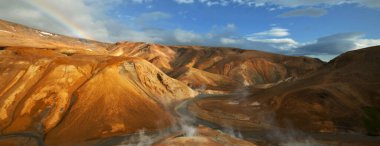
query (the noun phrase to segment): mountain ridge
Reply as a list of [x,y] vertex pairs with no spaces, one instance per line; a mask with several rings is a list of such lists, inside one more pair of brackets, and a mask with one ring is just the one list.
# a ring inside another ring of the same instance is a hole
[[[30,28],[2,20],[0,22],[0,144],[24,144],[30,142],[36,145],[46,144],[51,145],[91,145],[101,143],[107,138],[111,141],[135,135],[146,136],[141,134],[142,128],[148,133],[160,133],[169,129],[183,134],[171,133],[172,137],[165,136],[158,140],[158,145],[185,144],[189,141],[223,145],[223,140],[244,145],[256,145],[255,141],[248,142],[230,135],[200,126],[194,127],[197,123],[184,123],[187,119],[177,115],[175,108],[179,103],[190,102],[186,109],[197,117],[225,128],[231,128],[238,131],[265,130],[272,128],[287,129],[290,121],[297,130],[323,133],[348,132],[378,134],[376,127],[376,110],[380,108],[378,76],[379,46],[347,52],[326,63],[318,59],[299,56],[290,56],[254,50],[247,50],[225,47],[189,46],[179,46],[140,42],[118,42],[113,44],[90,40],[73,38]],[[189,137],[182,133],[199,131],[199,135]],[[207,94],[208,98],[194,98],[202,95]],[[214,140],[220,136],[221,140]]]

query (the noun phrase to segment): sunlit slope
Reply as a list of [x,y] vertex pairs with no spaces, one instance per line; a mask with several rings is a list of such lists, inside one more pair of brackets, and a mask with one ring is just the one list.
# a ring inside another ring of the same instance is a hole
[[186,84],[190,87],[197,90],[202,91],[206,93],[217,93],[221,91],[224,91],[231,92],[236,89],[242,86],[240,83],[225,76],[208,72],[194,68],[189,68],[185,67],[176,70],[171,73],[171,76],[182,82]]
[[182,83],[167,76],[153,65],[143,59],[134,58],[103,56],[79,55],[67,56],[56,51],[42,49],[9,47],[1,51],[0,70],[0,118],[1,134],[10,134],[26,132],[31,132],[44,138],[48,144],[72,142],[79,142],[84,140],[135,132],[140,129],[156,130],[169,127],[174,122],[172,116],[165,110],[170,104],[197,95],[194,91]]
[[[269,53],[252,50],[244,50],[232,48],[209,47],[191,46],[166,46],[155,44],[127,42],[116,43],[116,44],[108,49],[111,55],[118,56],[130,56],[143,58],[149,61],[174,78],[186,76],[186,83],[193,85],[203,84],[206,89],[216,89],[206,80],[198,80],[197,73],[195,74],[180,75],[179,72],[188,73],[182,70],[191,69],[200,70],[196,72],[206,72],[221,76],[218,78],[225,80],[226,87],[231,86],[240,87],[236,86],[236,82],[243,86],[257,85],[261,84],[276,83],[291,78],[296,78],[316,70],[324,64],[320,60],[304,57],[295,57]],[[218,91],[228,90],[228,88],[219,87]],[[198,88],[198,86],[193,87]]]
[[152,63],[166,73],[173,71],[174,67],[170,64],[174,61],[176,53],[171,49],[167,46],[156,44],[149,44],[141,42],[124,42],[122,43],[117,43],[112,46],[108,48],[109,52],[110,55],[115,56],[119,56],[138,57],[143,58]]

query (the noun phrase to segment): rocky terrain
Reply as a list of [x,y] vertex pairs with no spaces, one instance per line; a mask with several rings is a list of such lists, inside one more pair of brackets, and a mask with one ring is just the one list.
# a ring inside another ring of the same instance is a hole
[[294,81],[288,81],[267,89],[246,88],[247,94],[232,94],[223,96],[200,99],[194,101],[189,107],[192,112],[199,117],[222,126],[234,127],[243,131],[263,131],[273,129],[283,130],[290,129],[304,132],[321,133],[360,133],[363,135],[380,135],[380,114],[379,110],[380,106],[380,78],[378,77],[380,65],[380,46],[372,47],[348,52],[343,54],[332,60],[317,71]]
[[[0,20],[0,145],[159,145],[255,145],[268,144],[268,139],[256,138],[263,133],[246,134],[250,132],[287,129],[291,127],[296,130],[318,133],[352,133],[379,135],[379,108],[380,82],[377,76],[379,72],[379,46],[345,53],[326,64],[318,59],[275,54],[252,50],[244,50],[233,48],[194,46],[175,46],[138,42],[119,42],[114,44],[67,37]],[[177,111],[178,106],[187,113],[183,115]],[[208,94],[205,99],[202,94]]]
[[302,57],[297,57],[281,55],[252,50],[243,50],[234,48],[212,47],[190,46],[165,46],[157,44],[126,42],[121,42],[114,45],[109,48],[110,54],[114,56],[131,56],[144,58],[155,65],[170,76],[184,82],[194,89],[202,91],[217,92],[230,92],[240,87],[254,85],[260,85],[277,83],[289,79],[296,78],[316,70],[325,63],[317,59]]
[[136,58],[78,55],[68,56],[48,50],[29,48],[20,48],[8,47],[1,52],[1,97],[0,126],[2,134],[9,134],[27,131],[45,135],[47,143],[64,142],[70,141],[72,142],[109,135],[114,135],[118,133],[134,132],[140,128],[155,129],[170,126],[172,116],[167,113],[163,107],[173,102],[194,96],[195,92],[184,84],[167,76],[150,63],[142,59]]
[[[169,77],[149,62],[141,58],[109,56],[108,53],[98,53],[107,51],[102,47],[94,48],[78,47],[67,48],[75,38],[68,41],[59,36],[52,47],[44,46],[46,40],[50,42],[55,37],[45,40],[43,35],[29,38],[36,43],[26,47],[23,43],[24,38],[13,34],[8,36],[3,33],[0,38],[1,42],[7,37],[14,38],[1,44],[0,58],[0,131],[2,135],[25,135],[43,139],[46,144],[69,144],[97,138],[108,137],[120,134],[133,133],[143,128],[149,130],[156,130],[170,127],[175,121],[174,117],[165,109],[171,104],[196,95],[197,93],[183,83]],[[16,32],[20,31],[22,36],[28,28],[19,28]],[[18,44],[23,47],[14,47]],[[8,23],[2,21],[3,25]],[[44,40],[38,43],[40,39]]]

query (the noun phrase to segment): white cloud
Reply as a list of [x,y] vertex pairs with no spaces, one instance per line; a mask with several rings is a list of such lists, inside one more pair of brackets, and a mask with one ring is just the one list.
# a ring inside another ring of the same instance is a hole
[[[209,6],[219,5],[224,6],[232,4],[249,6],[260,7],[264,6],[285,7],[289,8],[302,7],[319,6],[323,5],[326,6],[330,6],[346,4],[355,4],[359,6],[362,6],[370,8],[380,8],[380,1],[378,0],[197,0],[201,3],[205,4]],[[185,0],[175,0],[178,1],[187,1]]]
[[281,50],[290,50],[297,47],[299,43],[294,40],[291,38],[280,38],[264,39],[259,39],[251,38],[247,38],[247,40],[254,42],[266,43],[267,44],[275,48],[277,48]]
[[298,17],[302,16],[313,17],[319,17],[327,14],[327,11],[325,9],[317,8],[302,8],[304,9],[300,9],[289,11],[279,15],[279,17],[285,18],[290,17]]
[[239,43],[239,40],[230,38],[220,38],[220,42],[225,45],[235,44]]
[[167,19],[173,17],[169,14],[164,12],[158,11],[154,11],[156,12],[151,12],[143,13],[138,16],[135,18],[135,22],[139,24],[137,25],[144,25],[144,23],[148,23],[154,21],[162,20],[163,19]]
[[248,41],[245,42],[258,45],[270,48],[270,50],[268,51],[283,53],[288,53],[285,51],[291,50],[298,47],[301,44],[299,43],[293,39],[288,37],[290,34],[289,30],[284,28],[277,27],[273,27],[269,30],[260,32],[253,33],[248,35],[243,38]]
[[[232,32],[222,35],[218,35],[214,33],[213,37],[215,37],[219,39],[220,45],[224,46],[237,47],[248,49],[259,49],[272,52],[281,52],[285,53],[286,50],[290,50],[295,48],[299,46],[300,44],[296,41],[291,38],[283,38],[290,35],[288,29],[281,28],[277,27],[274,27],[269,30],[261,32],[253,33],[251,35],[243,36],[237,36]],[[234,30],[237,28],[234,24],[233,26]],[[230,28],[227,26],[232,26],[232,25],[228,25],[224,28]]]
[[189,4],[194,2],[194,0],[173,0],[176,2],[180,4]]
[[199,0],[199,2],[200,2],[207,5],[207,6],[211,6],[218,5],[225,6],[229,4],[230,2],[226,0]]
[[0,1],[0,19],[2,19],[22,24],[42,30],[65,35],[77,37],[81,37],[103,41],[135,40],[136,41],[163,41],[156,36],[151,34],[149,34],[151,30],[136,30],[132,25],[141,26],[150,22],[165,19],[172,17],[169,14],[159,11],[144,13],[138,16],[127,19],[130,23],[124,24],[105,14],[114,6],[120,4],[147,3],[153,0],[110,0],[106,1],[100,0],[59,0],[49,1],[45,0],[23,1],[19,1]]
[[365,39],[363,33],[358,33],[353,32],[349,33],[340,33],[327,36],[319,38],[313,43],[308,44],[301,46],[296,49],[295,50],[294,54],[305,55],[316,55],[320,54],[333,55],[337,55],[346,52],[346,51],[358,49],[373,46],[380,45],[380,39]]
[[227,24],[226,28],[232,30],[236,29],[236,28],[235,24],[229,23],[231,24]]
[[278,27],[274,27],[269,30],[261,32],[255,33],[254,33],[248,36],[255,37],[281,37],[288,36],[291,34],[288,31],[288,29],[286,29]]
[[181,29],[176,29],[174,32],[174,36],[175,40],[179,42],[180,43],[191,43],[200,42],[202,39],[201,35],[195,33],[190,31],[186,31]]
[[[108,32],[105,26],[106,21],[103,20],[104,14],[107,5],[103,2],[99,1],[92,5],[88,5],[82,0],[57,0],[51,1],[35,0],[33,1],[0,1],[0,19],[3,19],[18,23],[24,24],[29,26],[48,31],[72,36],[83,37],[90,36],[95,39],[106,39],[108,36]],[[103,7],[98,7],[97,4],[99,4],[102,3]]]
[[335,34],[317,39],[315,42],[303,45],[299,47],[294,49],[292,53],[288,53],[294,55],[304,55],[306,56],[319,58],[324,61],[328,61],[332,59],[338,55],[345,52],[352,50],[360,49],[369,47],[374,46],[380,45],[380,39],[368,39],[362,38],[365,36],[361,33],[338,33],[340,34]]
[[[151,0],[131,0],[132,2],[137,3],[145,3],[153,1]],[[127,1],[128,1],[129,0],[127,0]]]
[[357,47],[353,48],[354,49],[366,48],[367,47],[380,45],[380,39],[364,39],[362,38],[360,39],[355,42],[355,46]]
[[[284,0],[265,0],[265,5],[271,5],[283,7],[291,7],[310,6],[314,6],[323,5],[330,6],[346,4],[355,4],[360,6],[364,6],[370,8],[380,8],[380,1],[376,0],[298,0],[294,1]],[[260,0],[250,0],[253,1],[262,1]]]
[[259,42],[270,43],[285,43],[293,45],[297,45],[298,43],[292,39],[291,38],[287,38],[271,39],[261,39],[247,38],[248,40],[253,41]]

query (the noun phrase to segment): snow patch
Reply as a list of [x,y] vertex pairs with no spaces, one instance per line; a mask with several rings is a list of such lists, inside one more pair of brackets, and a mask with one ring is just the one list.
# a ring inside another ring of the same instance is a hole
[[260,106],[260,103],[256,101],[250,104],[252,106]]
[[[53,34],[46,32],[41,31],[40,34],[41,34],[45,36],[55,36]],[[40,35],[40,36],[41,36],[42,35]]]
[[89,48],[85,48],[86,50],[91,51],[93,52],[94,50]]
[[7,33],[13,33],[5,30],[4,30],[0,30],[0,32]]
[[239,104],[239,101],[229,101],[228,104],[232,105],[236,105]]

